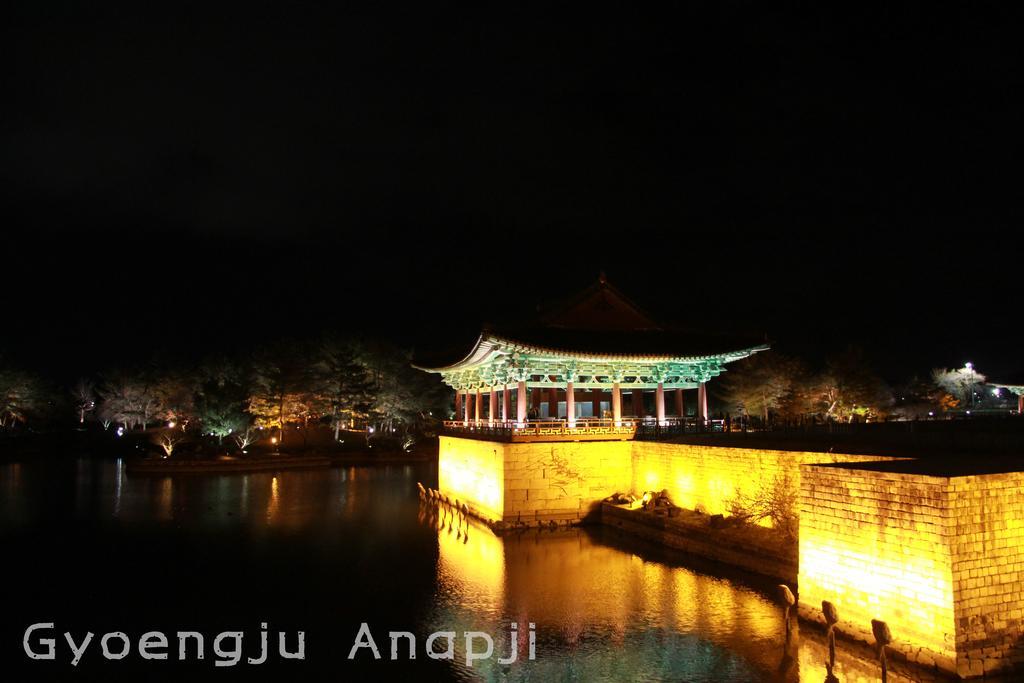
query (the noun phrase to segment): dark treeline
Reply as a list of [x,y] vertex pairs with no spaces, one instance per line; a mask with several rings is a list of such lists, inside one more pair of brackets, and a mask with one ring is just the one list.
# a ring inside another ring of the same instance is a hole
[[715,387],[723,409],[733,415],[746,415],[763,422],[828,421],[848,422],[939,418],[974,412],[1011,410],[1016,407],[1016,397],[1005,390],[985,386],[986,378],[969,363],[956,369],[937,368],[923,376],[915,376],[898,384],[887,383],[873,368],[860,348],[852,346],[841,352],[829,355],[819,367],[812,367],[802,359],[772,350],[760,353],[731,365]]
[[310,428],[329,429],[337,442],[343,430],[358,429],[383,442],[389,440],[407,449],[445,413],[451,397],[437,377],[412,368],[409,352],[383,341],[324,336],[312,341],[281,340],[248,351],[208,356],[197,362],[156,358],[130,367],[112,367],[93,376],[79,377],[62,386],[0,357],[0,433],[8,436],[72,428],[103,430],[117,435],[147,433],[166,455],[183,452],[184,444],[202,442],[226,449],[244,450],[256,443],[287,448],[302,447]]
[[[0,357],[0,436],[7,437],[80,428],[120,435],[144,435],[164,456],[191,450],[244,451],[251,446],[303,449],[312,430],[341,442],[344,430],[358,430],[369,440],[407,449],[453,412],[452,392],[434,376],[411,366],[411,353],[387,342],[326,335],[312,340],[281,340],[244,351],[214,354],[193,362],[158,357],[146,362],[79,377],[60,385]],[[829,421],[847,422],[935,418],[1013,409],[1017,401],[1009,392],[985,385],[986,377],[969,364],[957,369],[940,368],[896,385],[884,382],[857,347],[831,355],[816,369],[802,359],[770,349],[729,366],[727,372],[711,383],[714,412],[748,417],[758,422]]]

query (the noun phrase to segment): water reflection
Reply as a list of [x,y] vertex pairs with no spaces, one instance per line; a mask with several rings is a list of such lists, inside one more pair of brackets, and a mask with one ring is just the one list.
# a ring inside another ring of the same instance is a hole
[[[216,476],[139,477],[126,474],[120,461],[67,461],[0,465],[0,529],[6,542],[20,544],[10,552],[29,556],[47,533],[60,534],[59,553],[93,558],[79,567],[82,585],[104,586],[116,575],[124,595],[139,595],[150,589],[154,566],[174,580],[162,584],[168,598],[158,606],[133,600],[111,603],[103,591],[77,591],[64,581],[65,561],[18,564],[11,578],[33,600],[12,606],[10,618],[30,623],[41,611],[78,624],[86,616],[119,609],[120,619],[143,630],[156,618],[191,624],[198,614],[222,628],[269,618],[322,633],[321,642],[352,642],[352,622],[373,621],[417,633],[422,641],[433,631],[484,631],[495,636],[495,658],[466,666],[463,638],[456,639],[456,660],[428,677],[464,680],[552,680],[825,681],[828,650],[822,635],[794,627],[793,648],[785,653],[782,609],[771,597],[774,584],[697,565],[601,529],[528,532],[501,538],[450,510],[419,503],[415,482],[436,483],[436,468],[403,466],[342,468]],[[840,682],[879,681],[879,666],[869,656],[840,645],[834,674]],[[508,656],[511,623],[518,626],[518,663],[499,666],[497,658]],[[527,632],[536,623],[537,659],[527,663]],[[890,681],[903,682],[920,678],[891,672]],[[52,602],[41,609],[39,595]]]
[[[443,529],[438,533],[439,554],[436,608],[422,630],[478,630],[496,634],[496,652],[507,653],[510,623],[517,623],[521,633],[529,621],[537,624],[538,644],[537,661],[502,667],[493,660],[466,665],[464,647],[458,642],[454,666],[463,680],[551,680],[824,681],[828,653],[821,636],[813,632],[802,635],[794,622],[791,648],[786,648],[781,606],[766,597],[764,590],[669,563],[645,559],[612,533],[586,530],[532,531],[499,539],[486,528],[473,525],[468,544]],[[880,681],[876,662],[840,651],[834,673],[838,682]],[[890,674],[889,681],[921,681],[920,676],[906,672]]]
[[25,500],[23,494],[25,488],[22,481],[22,465],[18,463],[0,463],[0,506],[0,513],[3,519],[16,520],[23,520],[25,513],[24,507]]
[[267,511],[266,515],[268,524],[273,525],[278,521],[279,507],[279,488],[278,479],[275,475],[271,480],[270,499],[267,506]]
[[120,512],[122,485],[124,477],[123,464],[123,458],[117,458],[115,465],[115,483],[114,506],[114,517],[118,516]]

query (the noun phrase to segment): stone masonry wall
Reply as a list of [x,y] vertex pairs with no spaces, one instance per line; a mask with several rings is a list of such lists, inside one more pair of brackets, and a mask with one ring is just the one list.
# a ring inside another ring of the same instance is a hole
[[1024,631],[1024,496],[1024,472],[950,477],[947,526],[952,558],[952,574],[959,672],[963,675],[982,675],[1024,661],[1022,638]]
[[504,506],[504,443],[441,436],[439,440],[438,487],[442,493],[468,506],[474,514],[487,520],[496,521],[502,518]]
[[887,622],[894,636],[894,649],[911,661],[955,672],[956,653],[952,564],[945,514],[948,501],[947,478],[832,466],[804,466],[800,491],[799,586],[800,616],[821,622],[821,604],[824,599],[836,605],[842,633],[872,643],[871,619]]
[[713,514],[728,512],[728,502],[738,490],[751,493],[785,476],[799,492],[799,607],[802,617],[821,622],[821,600],[833,602],[839,610],[841,633],[871,642],[870,620],[885,620],[894,634],[894,651],[908,660],[968,677],[984,675],[1024,661],[1024,472],[952,477],[918,474],[883,463],[895,458],[733,448],[638,441],[507,443],[440,437],[439,486],[442,492],[469,505],[476,515],[497,521],[579,520],[590,515],[610,493],[667,489],[675,504]]
[[632,473],[630,441],[579,442],[506,443],[441,436],[439,447],[439,490],[451,498],[467,504],[476,515],[492,521],[517,521],[533,523],[552,520],[580,520],[595,511],[603,499],[614,492],[629,491]]
[[602,500],[612,493],[629,490],[632,473],[630,441],[585,442],[510,443],[505,445],[505,482],[504,517],[506,521],[567,520],[583,519],[596,510]]
[[632,491],[637,494],[667,489],[671,500],[679,506],[691,509],[701,507],[709,514],[728,514],[728,502],[740,490],[750,494],[763,487],[771,486],[776,478],[788,477],[794,490],[800,486],[800,465],[811,463],[863,462],[890,459],[880,456],[873,456],[735,448],[639,441],[633,441],[632,445],[633,463]]

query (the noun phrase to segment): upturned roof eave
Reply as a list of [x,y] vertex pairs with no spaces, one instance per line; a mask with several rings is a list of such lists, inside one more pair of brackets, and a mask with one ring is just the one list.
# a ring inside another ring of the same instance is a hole
[[[412,364],[412,367],[427,372],[439,372],[455,370],[470,363],[479,352],[488,335],[484,334],[480,334],[468,354],[460,360],[452,364],[446,366],[430,367]],[[481,362],[479,360],[474,362]]]
[[468,354],[458,362],[443,367],[432,367],[414,366],[421,370],[432,372],[448,372],[466,368],[483,362],[487,354],[497,345],[507,346],[514,351],[559,356],[570,356],[583,361],[641,361],[654,362],[663,361],[698,362],[732,356],[731,360],[737,360],[768,349],[769,344],[760,344],[755,346],[700,355],[656,354],[618,354],[585,352],[577,350],[549,347],[520,341],[491,333],[484,332],[480,335],[476,343]]
[[554,355],[573,356],[583,360],[592,360],[596,361],[607,360],[662,361],[683,361],[687,362],[707,360],[727,356],[745,357],[761,351],[770,349],[768,344],[761,344],[756,346],[707,354],[695,355],[663,354],[623,354],[587,352],[570,349],[550,347],[498,337],[492,337],[493,340],[515,347],[520,351],[541,353]]

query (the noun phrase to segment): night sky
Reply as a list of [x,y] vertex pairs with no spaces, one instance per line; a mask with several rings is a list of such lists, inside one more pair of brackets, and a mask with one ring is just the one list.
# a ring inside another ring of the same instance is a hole
[[9,359],[65,379],[164,351],[185,356],[329,330],[386,336],[419,348],[580,289],[606,271],[611,282],[651,310],[699,329],[768,334],[779,348],[814,359],[857,342],[891,381],[969,360],[994,379],[1024,370],[1020,332],[1021,151],[1024,101],[1017,19],[975,2],[940,16],[935,8],[861,8],[855,16],[811,6],[783,15],[761,3],[709,2],[665,14],[631,4],[569,7],[419,3],[417,9],[361,4],[66,3],[25,2],[5,10],[0,29],[4,102],[0,119],[1,343]]

